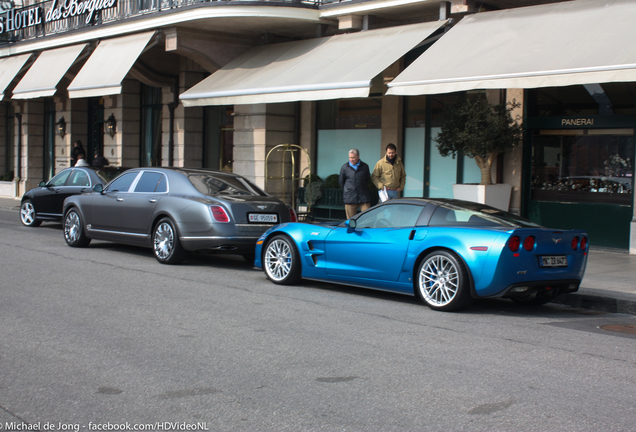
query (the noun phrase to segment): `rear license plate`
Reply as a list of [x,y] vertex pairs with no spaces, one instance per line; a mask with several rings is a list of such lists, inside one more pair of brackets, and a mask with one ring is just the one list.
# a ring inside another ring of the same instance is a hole
[[542,256],[541,259],[542,267],[567,267],[567,257],[565,256]]
[[267,214],[255,213],[251,213],[249,214],[248,215],[248,221],[251,223],[278,223],[278,218],[277,214]]

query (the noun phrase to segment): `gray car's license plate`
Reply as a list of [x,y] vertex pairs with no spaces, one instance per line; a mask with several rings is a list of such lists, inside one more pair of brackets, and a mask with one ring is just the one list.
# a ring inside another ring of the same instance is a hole
[[277,214],[269,214],[255,213],[251,213],[249,214],[248,215],[248,219],[250,223],[277,223],[278,219]]
[[565,256],[542,256],[541,259],[542,267],[567,267],[567,257]]

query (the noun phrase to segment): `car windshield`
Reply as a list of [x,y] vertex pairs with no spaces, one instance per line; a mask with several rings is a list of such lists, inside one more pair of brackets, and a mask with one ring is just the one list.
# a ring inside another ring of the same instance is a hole
[[267,196],[267,194],[255,185],[246,179],[241,177],[221,174],[194,173],[188,176],[189,180],[198,191],[205,195],[215,196],[216,195],[239,195],[262,196]]
[[542,226],[531,221],[511,213],[491,207],[482,205],[475,203],[464,203],[460,205],[449,203],[441,204],[433,214],[429,223],[430,226],[455,226],[459,225],[468,226],[497,226],[512,227],[535,228],[542,228]]

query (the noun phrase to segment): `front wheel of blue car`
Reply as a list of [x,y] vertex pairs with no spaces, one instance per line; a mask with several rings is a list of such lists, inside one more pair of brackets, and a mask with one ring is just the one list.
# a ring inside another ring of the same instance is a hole
[[420,298],[432,309],[442,311],[456,311],[467,307],[472,301],[470,293],[468,272],[462,261],[453,253],[442,250],[437,250],[427,255],[420,264],[415,283],[415,289]]
[[301,278],[301,265],[299,255],[296,247],[292,240],[288,237],[283,235],[277,235],[267,242],[263,256],[263,264],[267,276],[273,283],[280,284],[291,285],[299,282]]

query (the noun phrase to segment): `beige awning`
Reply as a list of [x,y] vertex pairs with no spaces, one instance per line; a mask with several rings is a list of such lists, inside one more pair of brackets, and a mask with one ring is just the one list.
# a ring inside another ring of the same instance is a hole
[[3,100],[4,96],[4,92],[14,79],[31,56],[31,54],[25,54],[19,56],[0,58],[0,100]]
[[553,4],[473,14],[464,18],[390,83],[388,94],[397,95],[435,94],[477,89],[529,88],[610,82],[636,81],[636,24],[636,2],[632,0],[577,0]]
[[56,87],[64,75],[77,59],[87,44],[81,44],[62,48],[50,50],[41,53],[37,59],[17,85],[13,91],[13,99],[27,99],[53,96],[56,91]]
[[268,45],[253,48],[182,94],[180,98],[185,106],[221,105],[267,103],[361,97],[368,97],[370,90],[371,80],[447,22],[437,21],[427,23],[395,27],[336,36]]
[[155,33],[154,31],[101,41],[67,89],[71,98],[95,97],[121,93],[121,83],[132,67],[139,56],[144,50]]

